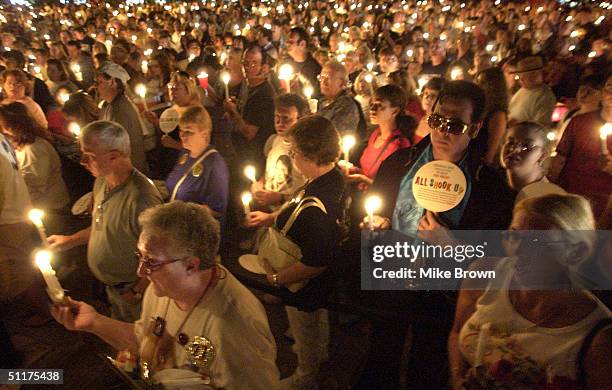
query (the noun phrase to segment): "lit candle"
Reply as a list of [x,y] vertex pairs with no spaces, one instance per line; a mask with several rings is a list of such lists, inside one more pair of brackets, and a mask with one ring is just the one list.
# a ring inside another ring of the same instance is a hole
[[373,69],[375,64],[373,63],[375,62],[369,62],[366,66],[369,72],[371,72]]
[[74,122],[70,122],[68,126],[68,130],[78,139],[79,138],[81,133],[81,129],[78,123]]
[[70,96],[67,92],[61,91],[58,96],[58,98],[62,104],[64,104],[69,100]]
[[420,77],[417,82],[418,84],[418,91],[416,91],[420,94],[422,91],[425,85],[427,84],[428,80],[427,78],[423,76],[424,77]]
[[141,69],[143,74],[147,74],[148,72],[148,62],[147,60],[143,60],[141,63]]
[[374,229],[374,213],[380,209],[382,202],[380,197],[376,196],[369,196],[366,200],[365,204],[365,208],[368,216],[368,224],[371,231],[375,230]]
[[480,367],[483,363],[483,359],[487,342],[489,337],[491,323],[486,323],[481,326],[477,342],[476,350],[475,352],[474,367]]
[[255,167],[251,165],[247,165],[244,169],[244,175],[253,183],[257,182],[256,181],[256,171]]
[[601,150],[602,154],[607,155],[609,154],[608,146],[607,144],[607,140],[608,136],[612,133],[612,123],[608,122],[602,126],[599,131],[600,135],[601,146]]
[[230,72],[224,71],[221,75],[222,80],[225,86],[225,96],[226,100],[229,100],[229,84],[231,77],[229,73]]
[[197,76],[199,84],[201,88],[206,90],[208,87],[208,76],[207,72],[203,71],[201,71]]
[[345,135],[342,140],[343,157],[346,162],[345,168],[347,175],[348,173],[350,164],[349,163],[350,151],[354,146],[356,144],[356,140],[354,136],[352,135]]
[[364,79],[368,84],[370,95],[370,97],[373,97],[374,93],[372,82],[373,82],[373,76],[371,73],[367,73],[364,77]]
[[242,204],[243,202],[244,210],[245,214],[249,214],[251,212],[250,208],[250,204],[252,200],[252,194],[249,192],[243,192],[241,196]]
[[286,88],[287,93],[290,93],[290,81],[293,75],[293,69],[291,65],[289,64],[284,64],[279,67],[279,74],[278,76],[280,81],[285,83],[284,88],[285,90]]
[[35,254],[35,261],[37,266],[41,272],[47,286],[47,292],[49,296],[54,303],[64,303],[66,298],[63,289],[56,276],[56,274],[50,264],[51,256],[51,252],[47,250],[38,250]]
[[44,216],[43,210],[34,208],[29,211],[28,216],[31,222],[35,225],[43,246],[48,246],[47,236],[46,234],[44,225],[42,220]]
[[71,65],[71,68],[74,73],[75,76],[78,81],[82,81],[83,79],[82,73],[80,69],[80,65],[76,63],[75,63]]
[[460,76],[461,76],[463,72],[461,68],[457,67],[454,67],[451,71],[451,79],[454,80],[458,80]]
[[308,104],[309,104],[309,108],[311,113],[316,113],[318,108],[318,101],[315,99],[311,99],[313,92],[314,94],[314,89],[310,86],[306,86],[304,89],[304,94],[307,98]]
[[148,106],[146,100],[147,88],[144,84],[140,83],[135,86],[135,90],[136,94],[140,96],[145,111],[148,111]]

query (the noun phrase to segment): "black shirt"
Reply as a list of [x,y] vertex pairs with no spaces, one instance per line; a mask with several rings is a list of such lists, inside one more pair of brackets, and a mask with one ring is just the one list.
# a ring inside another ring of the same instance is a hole
[[434,65],[430,62],[426,62],[423,66],[422,74],[436,74],[444,76],[446,73],[448,67],[448,63],[446,59],[445,61],[444,61],[438,65]]
[[300,74],[310,82],[314,90],[314,98],[320,95],[319,85],[318,81],[318,77],[322,69],[321,65],[315,60],[313,56],[309,53],[305,61],[303,62],[298,62],[290,58],[288,63],[291,64],[295,72]]
[[258,127],[257,133],[253,139],[249,140],[238,132],[233,132],[232,139],[236,151],[243,160],[257,165],[259,173],[265,165],[265,157],[263,153],[263,148],[268,137],[274,133],[274,100],[275,94],[272,85],[267,81],[255,87],[248,87],[245,80],[242,86],[238,110],[244,121],[250,124]]

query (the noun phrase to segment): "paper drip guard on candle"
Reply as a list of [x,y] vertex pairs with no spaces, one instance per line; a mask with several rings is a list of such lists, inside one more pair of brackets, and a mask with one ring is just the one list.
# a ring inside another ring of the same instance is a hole
[[436,160],[422,166],[416,173],[413,179],[412,186],[413,195],[418,204],[425,209],[434,212],[444,212],[452,209],[461,203],[464,197],[467,186],[466,178],[460,168],[454,164],[446,161]]
[[179,115],[178,111],[172,108],[168,108],[160,115],[159,122],[159,126],[162,132],[166,134],[171,132],[178,126],[179,122]]

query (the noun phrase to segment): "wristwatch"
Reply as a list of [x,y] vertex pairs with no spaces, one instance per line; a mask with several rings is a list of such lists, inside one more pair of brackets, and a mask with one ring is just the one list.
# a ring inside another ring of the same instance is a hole
[[137,300],[141,300],[143,298],[143,294],[140,292],[135,291],[133,287],[129,289],[131,290],[130,291],[134,296]]

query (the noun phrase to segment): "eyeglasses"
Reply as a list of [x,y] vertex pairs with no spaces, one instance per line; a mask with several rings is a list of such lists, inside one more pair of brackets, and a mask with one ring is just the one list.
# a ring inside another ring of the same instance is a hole
[[512,151],[516,150],[518,148],[519,153],[529,152],[540,146],[528,141],[524,142],[517,142],[513,140],[507,140],[505,144],[504,143],[504,148],[507,150]]
[[463,134],[468,131],[471,125],[465,124],[462,120],[455,118],[448,118],[443,116],[439,114],[432,114],[428,116],[427,122],[430,127],[435,130],[448,133],[455,135],[459,135]]
[[191,256],[186,256],[182,258],[168,260],[164,261],[152,258],[146,257],[139,251],[133,252],[138,259],[139,264],[138,269],[139,274],[141,270],[148,275],[157,270],[168,264],[184,260]]

